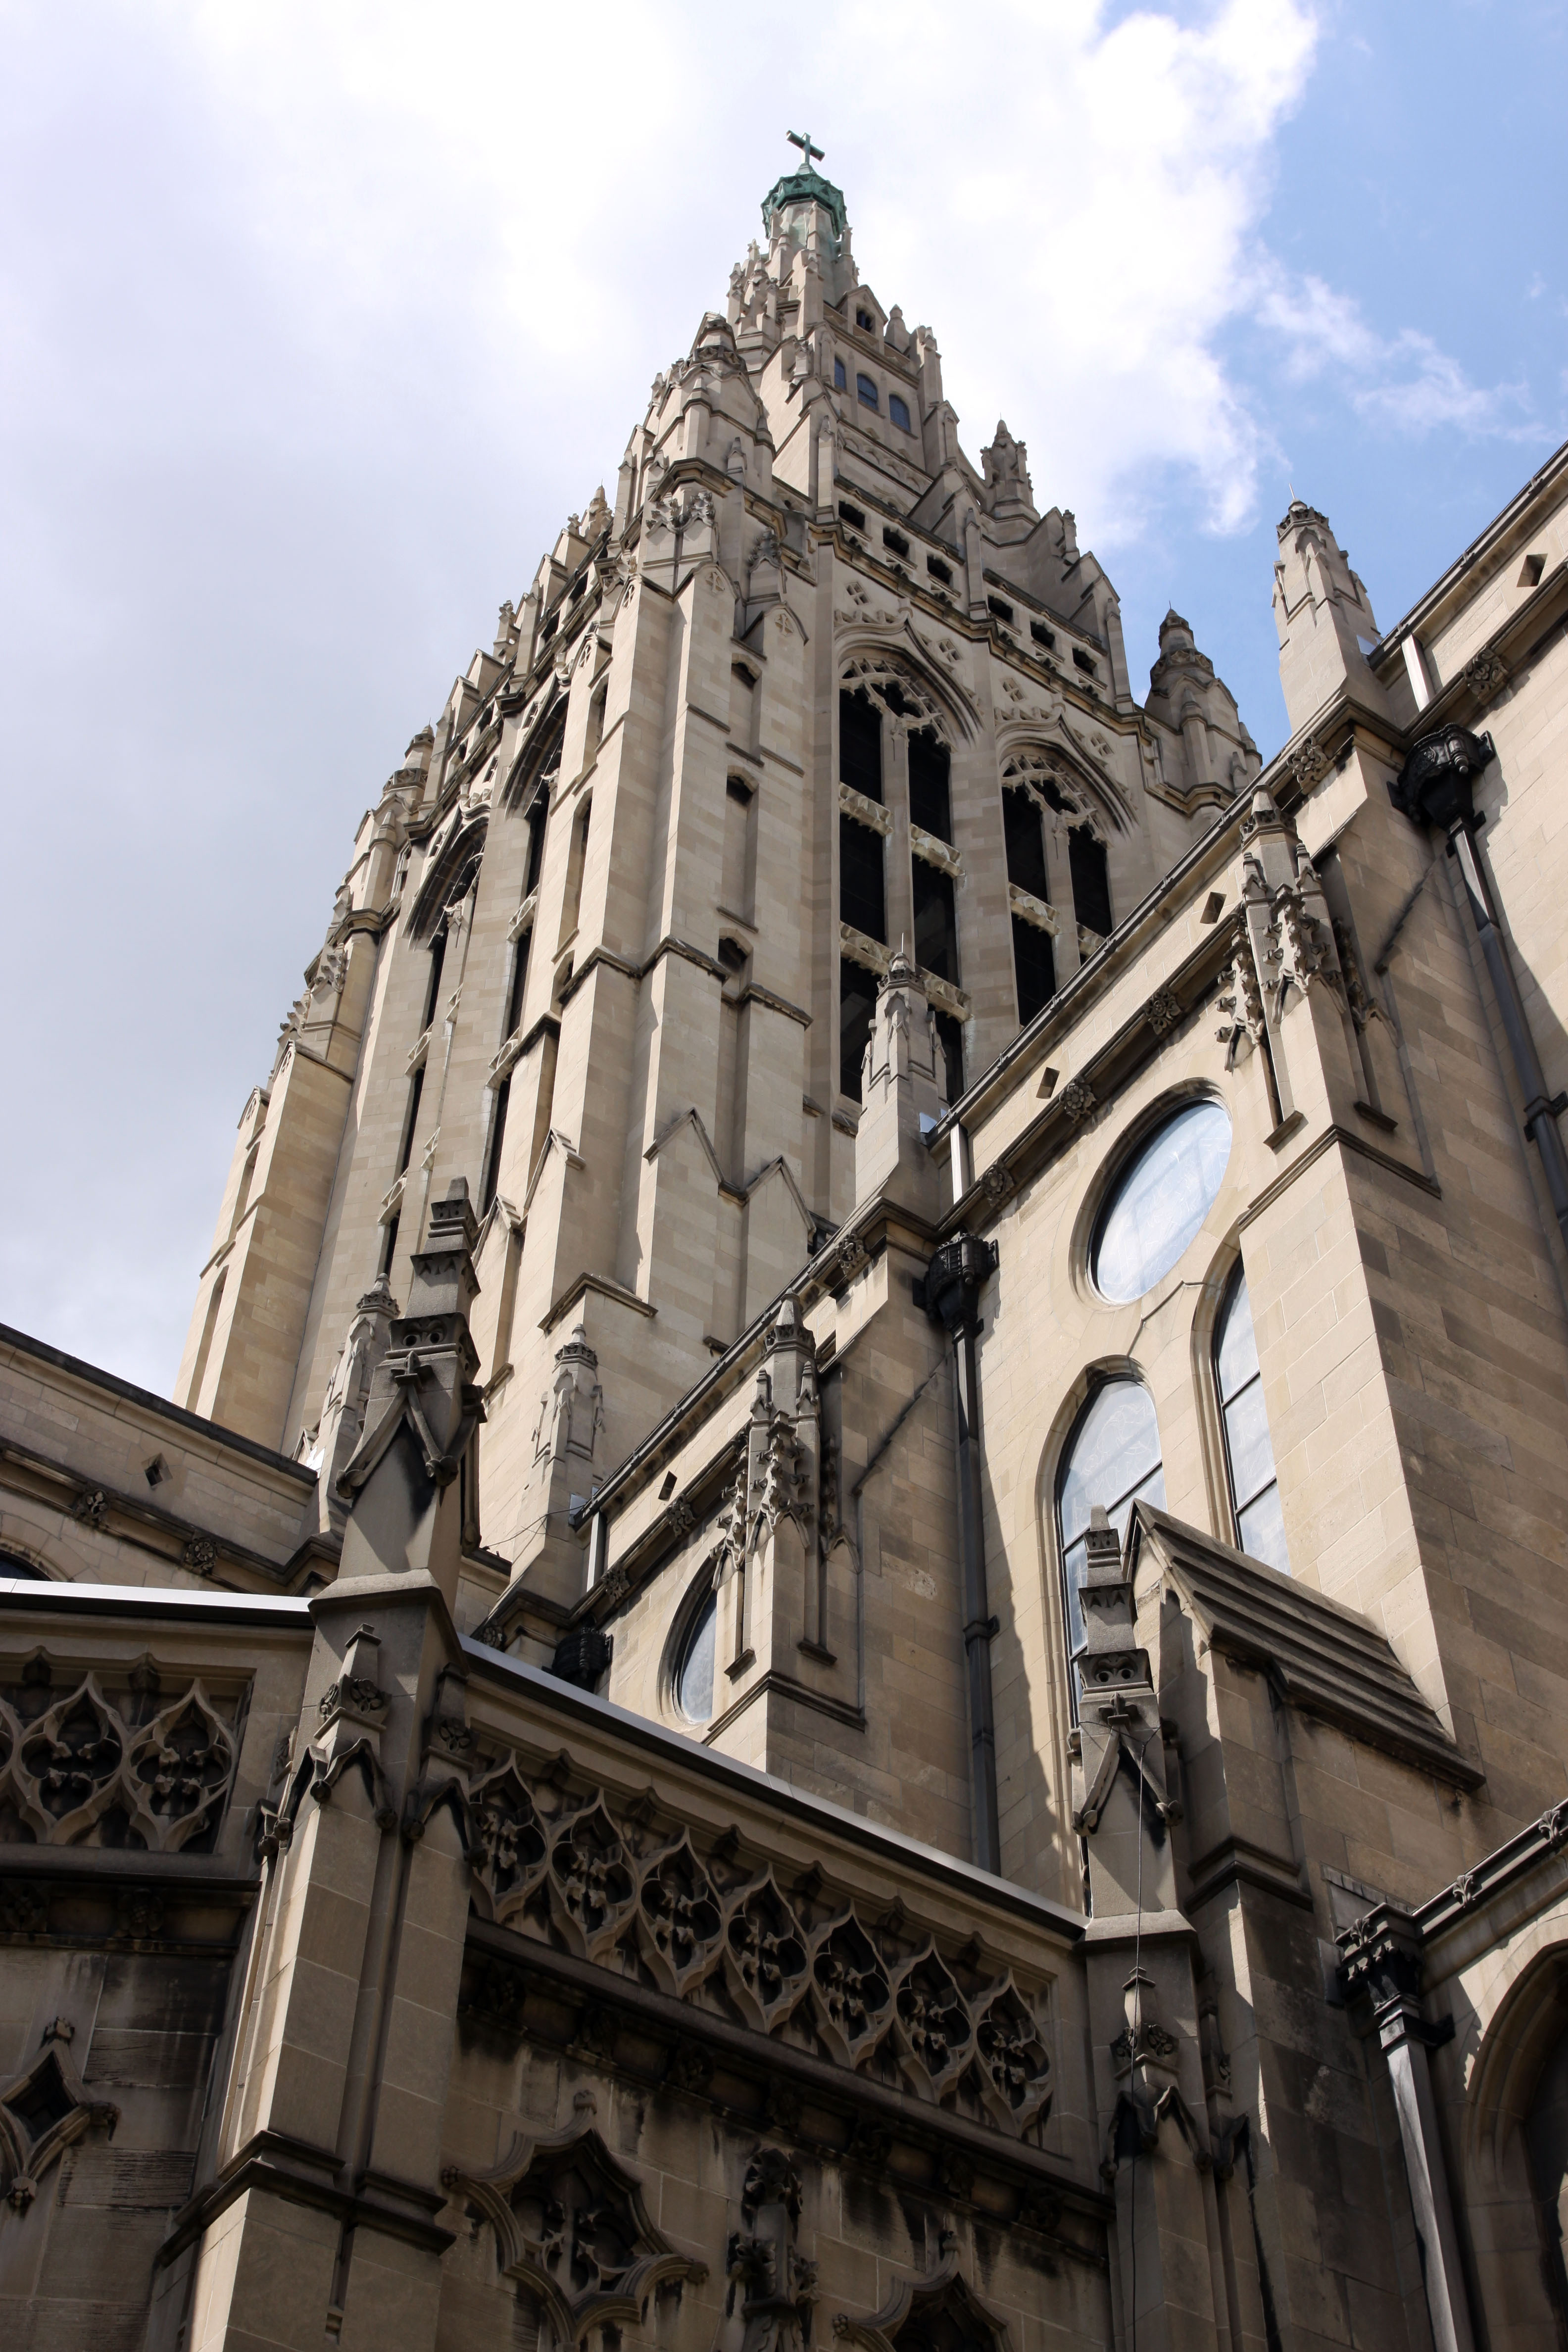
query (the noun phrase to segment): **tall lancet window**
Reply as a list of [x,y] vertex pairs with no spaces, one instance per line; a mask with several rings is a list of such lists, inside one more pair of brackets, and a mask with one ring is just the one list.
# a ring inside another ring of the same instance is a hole
[[1076,1652],[1084,1639],[1080,1594],[1086,1562],[1085,1538],[1094,1507],[1102,1505],[1117,1532],[1124,1538],[1133,1503],[1141,1498],[1162,1507],[1165,1498],[1160,1436],[1152,1399],[1139,1381],[1126,1376],[1105,1381],[1092,1394],[1079,1416],[1066,1451],[1058,1481],[1058,1515],[1065,1587],[1064,1599],[1070,1650]]
[[1217,1327],[1215,1348],[1215,1376],[1224,1429],[1228,1482],[1238,1544],[1247,1553],[1285,1573],[1290,1572],[1279,1500],[1278,1478],[1265,1407],[1254,1327],[1244,1271],[1238,1264],[1228,1288]]

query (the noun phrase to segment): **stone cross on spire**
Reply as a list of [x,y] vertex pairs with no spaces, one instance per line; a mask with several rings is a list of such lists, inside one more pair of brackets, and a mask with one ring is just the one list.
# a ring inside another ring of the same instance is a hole
[[809,170],[814,160],[823,160],[825,151],[812,144],[810,134],[798,134],[791,131],[786,135],[788,141],[802,149],[804,168]]

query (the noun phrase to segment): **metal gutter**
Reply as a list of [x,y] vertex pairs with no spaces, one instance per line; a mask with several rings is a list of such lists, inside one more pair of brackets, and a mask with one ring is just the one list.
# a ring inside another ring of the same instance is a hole
[[172,1587],[104,1584],[32,1579],[0,1579],[0,1607],[48,1614],[90,1617],[122,1616],[150,1621],[182,1622],[189,1625],[247,1625],[313,1637],[310,1601],[302,1598],[179,1590]]

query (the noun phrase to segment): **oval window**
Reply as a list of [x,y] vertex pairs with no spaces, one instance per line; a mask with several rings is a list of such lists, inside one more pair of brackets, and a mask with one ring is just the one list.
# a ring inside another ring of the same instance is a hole
[[1140,1298],[1173,1266],[1197,1234],[1222,1184],[1230,1148],[1231,1124],[1224,1107],[1211,1100],[1190,1104],[1167,1121],[1139,1149],[1117,1182],[1100,1219],[1091,1254],[1091,1274],[1104,1298],[1119,1304]]
[[674,1679],[676,1704],[680,1714],[689,1723],[700,1725],[710,1720],[713,1710],[713,1685],[717,1608],[715,1597],[710,1593],[699,1612],[686,1637]]

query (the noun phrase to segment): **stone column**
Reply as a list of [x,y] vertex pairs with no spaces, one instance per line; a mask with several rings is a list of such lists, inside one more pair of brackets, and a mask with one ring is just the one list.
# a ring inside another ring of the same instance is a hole
[[1342,1970],[1348,1990],[1371,2000],[1373,2020],[1390,2075],[1415,2221],[1424,2251],[1423,2276],[1436,2352],[1474,2352],[1475,2344],[1431,2080],[1428,2051],[1452,2035],[1452,2025],[1436,2029],[1426,2021],[1420,2003],[1421,1933],[1413,1915],[1398,1904],[1382,1903],[1341,1937]]
[[1147,1651],[1139,1644],[1131,1566],[1102,1507],[1094,1507],[1082,1594],[1085,1640],[1075,1662],[1079,1691],[1079,1726],[1074,1737],[1073,1828],[1087,1843],[1093,1906],[1084,1945],[1095,2084],[1102,2147],[1101,2173],[1116,2198],[1120,2341],[1136,2340],[1140,2352],[1228,2346],[1229,2324],[1215,2297],[1216,2231],[1206,2177],[1212,2170],[1194,1975],[1194,1930],[1177,1907],[1169,1825],[1178,1810],[1167,1796],[1160,1713]]

